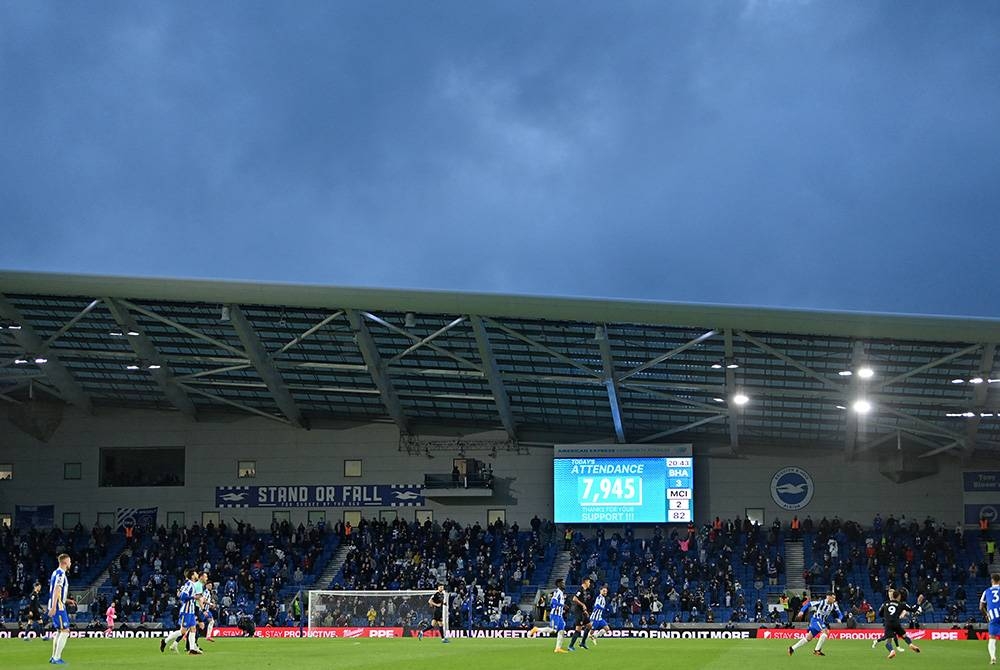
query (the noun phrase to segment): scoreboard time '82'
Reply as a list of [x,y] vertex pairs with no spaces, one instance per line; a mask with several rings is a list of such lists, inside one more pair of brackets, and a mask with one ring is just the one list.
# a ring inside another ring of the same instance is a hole
[[555,512],[554,518],[557,523],[686,523],[693,519],[693,459],[688,451],[686,455],[654,458],[646,457],[605,457],[598,451],[596,457],[568,458],[555,458],[553,463]]

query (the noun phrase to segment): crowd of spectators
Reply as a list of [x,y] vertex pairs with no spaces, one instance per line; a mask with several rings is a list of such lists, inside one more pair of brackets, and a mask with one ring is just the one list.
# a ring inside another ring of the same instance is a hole
[[[438,583],[446,584],[450,595],[452,625],[508,623],[518,617],[527,624],[527,616],[517,608],[522,588],[534,581],[540,564],[548,566],[554,554],[551,544],[555,526],[536,517],[531,520],[530,530],[522,530],[516,522],[507,527],[501,520],[485,527],[477,523],[466,527],[448,519],[444,523],[365,520],[345,536],[351,547],[334,584],[335,589],[360,590],[433,590]],[[382,604],[374,613],[377,622],[413,623],[403,618],[422,614],[391,606],[391,601]],[[360,615],[352,610],[343,609],[330,616],[357,621]]]
[[[519,609],[522,594],[535,594],[533,584],[547,582],[558,538],[570,553],[568,584],[579,584],[584,576],[609,587],[609,618],[613,626],[657,627],[674,622],[787,622],[807,595],[833,591],[851,623],[872,622],[888,588],[902,587],[925,597],[924,620],[944,622],[966,622],[989,573],[989,547],[983,553],[979,541],[993,542],[987,527],[980,534],[926,520],[876,516],[867,528],[852,520],[796,518],[785,527],[777,518],[767,527],[742,519],[716,520],[701,526],[624,527],[616,531],[557,529],[535,516],[527,529],[497,521],[493,525],[365,520],[356,527],[277,523],[259,530],[245,523],[130,530],[128,537],[107,527],[56,529],[0,527],[0,617],[15,621],[36,579],[46,590],[53,557],[64,550],[74,557],[69,583],[78,589],[107,566],[109,578],[82,618],[99,620],[113,599],[123,622],[172,624],[176,616],[178,579],[187,566],[208,572],[218,595],[218,622],[231,626],[247,615],[259,626],[286,625],[292,619],[285,607],[297,591],[311,588],[347,590],[430,590],[444,582],[450,595],[449,613],[451,626],[526,626],[547,616],[547,593],[538,599],[534,612]],[[395,597],[330,600],[322,620],[333,625],[418,625],[429,613],[418,599]],[[803,540],[806,591],[787,592],[784,559],[785,539]],[[332,584],[317,584],[316,579],[341,541],[350,548]]]
[[47,593],[48,578],[54,567],[54,557],[65,551],[72,553],[74,558],[69,577],[71,585],[83,578],[96,576],[95,571],[102,570],[111,552],[121,548],[122,539],[108,527],[94,526],[89,532],[80,524],[69,530],[32,528],[19,528],[0,526],[0,618],[16,620],[21,601],[27,598],[36,581],[42,582]]

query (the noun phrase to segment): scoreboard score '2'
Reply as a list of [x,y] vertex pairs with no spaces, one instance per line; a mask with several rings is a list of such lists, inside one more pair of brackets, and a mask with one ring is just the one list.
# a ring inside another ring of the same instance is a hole
[[[632,456],[627,444],[605,449],[579,445],[558,449],[553,464],[554,498],[554,521],[559,523],[687,523],[693,520],[693,458],[688,446],[666,445],[650,445],[631,450],[639,452]],[[658,450],[679,453],[656,457],[644,455]],[[573,457],[561,458],[562,453]]]

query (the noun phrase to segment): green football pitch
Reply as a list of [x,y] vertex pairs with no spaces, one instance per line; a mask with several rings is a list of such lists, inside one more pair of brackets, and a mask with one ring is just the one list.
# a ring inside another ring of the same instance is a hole
[[[186,668],[240,670],[263,668],[288,668],[292,670],[383,668],[395,670],[507,670],[514,668],[583,668],[633,670],[675,668],[686,670],[773,670],[777,668],[859,668],[880,667],[961,668],[990,667],[985,642],[923,642],[920,655],[909,651],[888,661],[884,647],[874,651],[866,641],[829,640],[825,646],[826,657],[812,656],[812,643],[788,657],[786,642],[779,640],[601,640],[597,646],[569,654],[554,654],[552,640],[501,640],[457,639],[443,645],[439,640],[261,639],[227,638],[204,644],[205,655],[192,656],[158,652],[158,639],[129,640],[71,639],[63,654],[69,668]],[[0,669],[47,668],[51,646],[44,641],[0,640]]]

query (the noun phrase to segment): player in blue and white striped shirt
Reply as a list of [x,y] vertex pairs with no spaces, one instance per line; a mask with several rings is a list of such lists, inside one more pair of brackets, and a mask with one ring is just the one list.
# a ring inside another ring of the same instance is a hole
[[199,574],[197,570],[189,569],[185,571],[186,583],[182,585],[178,592],[181,603],[179,610],[179,629],[173,632],[160,642],[160,649],[162,653],[168,645],[172,651],[179,654],[178,641],[186,634],[191,654],[199,654],[203,653],[198,647],[195,640],[197,623],[195,609],[197,601],[195,586],[199,581]]
[[567,653],[562,647],[565,629],[565,621],[564,617],[565,609],[565,605],[564,580],[558,578],[555,583],[556,587],[552,594],[549,607],[550,613],[549,618],[550,626],[544,627],[533,627],[528,634],[529,637],[534,637],[540,634],[546,634],[557,633],[557,638],[555,650],[556,653]]
[[590,639],[591,643],[595,645],[597,644],[596,638],[603,632],[610,633],[611,629],[606,619],[608,587],[607,585],[603,585],[595,599],[591,615],[591,624],[593,633]]
[[54,627],[53,640],[53,649],[49,664],[66,664],[61,655],[69,636],[70,623],[66,605],[69,599],[69,593],[68,572],[72,562],[68,554],[63,553],[57,557],[58,567],[51,573],[49,588],[48,613]]
[[792,655],[794,651],[818,636],[819,640],[813,652],[814,655],[825,656],[822,647],[828,637],[829,627],[829,621],[833,616],[838,621],[842,620],[842,614],[836,602],[836,596],[832,592],[822,600],[818,601],[810,600],[805,602],[796,618],[801,621],[803,617],[812,607],[813,611],[810,620],[807,635],[801,638],[793,645],[788,648],[788,654]]
[[991,577],[992,585],[983,592],[980,601],[980,608],[988,622],[988,649],[991,660],[991,665],[996,665],[997,655],[997,641],[1000,637],[1000,573],[993,573]]

